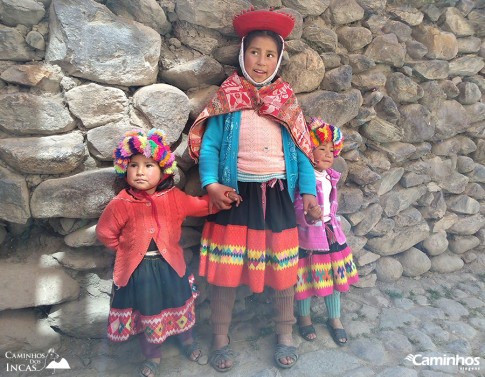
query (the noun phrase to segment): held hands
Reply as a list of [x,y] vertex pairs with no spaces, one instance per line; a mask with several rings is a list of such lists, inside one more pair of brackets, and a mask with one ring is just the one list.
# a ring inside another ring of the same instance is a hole
[[218,183],[213,183],[206,186],[209,197],[210,197],[209,212],[212,213],[212,208],[214,207],[219,210],[226,210],[230,208],[234,202],[238,207],[243,198],[232,188]]
[[306,194],[302,194],[304,213],[305,217],[309,223],[313,223],[317,221],[322,219],[322,215],[323,215],[321,208],[318,204],[316,197],[312,195]]

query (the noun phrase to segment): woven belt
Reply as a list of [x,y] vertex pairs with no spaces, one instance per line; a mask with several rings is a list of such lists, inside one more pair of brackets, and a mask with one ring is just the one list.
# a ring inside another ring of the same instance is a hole
[[282,192],[284,190],[284,186],[282,180],[277,178],[274,178],[266,182],[261,183],[262,195],[262,200],[263,214],[264,220],[266,217],[266,203],[267,205],[266,193],[267,187],[273,188],[277,183],[279,183],[279,187]]
[[146,256],[155,256],[160,255],[160,252],[157,250],[153,250],[155,251],[147,251],[145,255]]

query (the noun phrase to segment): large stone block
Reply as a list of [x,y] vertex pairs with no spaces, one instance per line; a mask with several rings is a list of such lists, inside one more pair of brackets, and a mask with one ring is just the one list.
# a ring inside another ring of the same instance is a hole
[[28,174],[63,174],[74,170],[82,163],[85,157],[85,149],[83,136],[80,130],[66,134],[56,135],[44,137],[8,138],[0,140],[0,158],[15,169],[20,172]]
[[7,221],[20,224],[26,224],[30,217],[29,195],[29,191],[24,177],[16,174],[0,166],[0,218]]
[[429,226],[424,222],[416,226],[398,229],[396,229],[382,237],[377,237],[369,239],[366,245],[366,248],[382,256],[388,256],[397,254],[410,248],[427,238],[429,234]]
[[65,273],[62,268],[46,267],[40,267],[36,264],[26,264],[2,262],[0,265],[0,279],[2,283],[2,289],[0,292],[0,310],[11,309],[16,309],[48,305],[52,305],[71,300],[77,299],[80,292],[80,287],[78,283]]
[[56,327],[63,333],[76,338],[89,339],[104,338],[106,335],[106,329],[110,303],[110,295],[100,294],[96,296],[88,295],[76,301],[54,306],[49,314],[47,320],[50,326]]
[[431,59],[451,60],[458,54],[458,46],[456,36],[449,32],[442,31],[434,26],[421,24],[419,27],[413,29],[413,35],[416,40],[424,44],[428,50],[427,57]]
[[402,266],[403,270],[403,276],[411,277],[415,277],[423,274],[428,271],[431,267],[431,262],[428,256],[420,250],[413,247],[396,256]]
[[105,168],[93,171],[89,171],[77,174],[69,177],[47,180],[38,185],[32,194],[31,203],[32,216],[36,218],[66,217],[67,218],[94,218],[99,217],[106,204],[114,197],[124,183],[119,180],[115,180],[115,173],[113,168]]
[[15,135],[27,135],[34,134],[49,135],[66,132],[72,130],[76,127],[75,122],[62,100],[61,96],[36,95],[28,93],[19,92],[16,93],[0,95],[0,128]]
[[302,108],[304,113],[315,117],[321,117],[325,122],[336,125],[340,127],[354,118],[358,114],[362,101],[362,96],[359,90],[352,89],[344,92],[338,93],[327,91],[322,91],[318,90],[311,93],[298,96]]
[[125,86],[140,86],[155,83],[158,72],[158,62],[160,55],[161,38],[159,33],[147,26],[124,19],[115,15],[106,7],[92,0],[53,0],[51,5],[49,19],[49,41],[46,53],[46,60],[62,67],[64,71],[70,75],[97,82]]
[[46,319],[39,319],[33,310],[29,309],[21,310],[8,310],[0,312],[0,351],[4,356],[7,351],[11,352],[20,351],[24,352],[35,351],[46,351],[51,347],[57,348],[60,346],[61,336],[50,327]]
[[76,87],[66,93],[66,97],[70,110],[76,117],[80,119],[85,127],[89,129],[110,123],[120,121],[128,113],[128,100],[125,94],[121,89],[103,86],[93,83],[89,84]]

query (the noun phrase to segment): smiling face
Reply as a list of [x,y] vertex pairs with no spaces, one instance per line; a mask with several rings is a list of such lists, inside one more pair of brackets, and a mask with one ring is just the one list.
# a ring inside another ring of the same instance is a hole
[[313,150],[313,154],[315,163],[315,168],[320,171],[326,170],[332,166],[334,161],[334,148],[333,143],[330,141],[321,144]]
[[262,82],[272,75],[275,71],[278,63],[278,46],[272,37],[268,36],[255,36],[249,43],[244,54],[244,66],[247,73],[251,78],[253,80],[258,83]]
[[162,175],[161,169],[156,161],[152,158],[148,158],[140,154],[132,156],[127,168],[127,183],[132,187],[138,190],[145,191],[149,194],[153,194],[156,190],[157,186],[160,182]]

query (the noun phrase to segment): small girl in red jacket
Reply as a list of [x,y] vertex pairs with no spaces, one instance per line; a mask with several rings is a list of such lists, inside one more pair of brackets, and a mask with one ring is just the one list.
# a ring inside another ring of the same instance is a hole
[[[122,190],[107,206],[100,217],[96,230],[99,240],[107,247],[115,251],[115,261],[113,279],[114,286],[107,331],[108,338],[113,341],[124,341],[133,335],[139,334],[140,346],[146,360],[140,370],[140,376],[157,376],[161,357],[161,345],[170,335],[176,335],[186,356],[192,361],[197,361],[201,355],[201,350],[194,340],[192,330],[195,323],[195,299],[198,295],[194,282],[194,278],[185,263],[183,251],[179,244],[182,223],[187,216],[205,216],[209,214],[209,201],[207,196],[201,197],[189,196],[174,186],[173,176],[176,165],[175,158],[161,130],[153,129],[146,133],[140,129],[127,132],[114,152],[114,165],[116,173],[127,180],[129,188]],[[232,199],[238,203],[238,195],[230,193]]]

